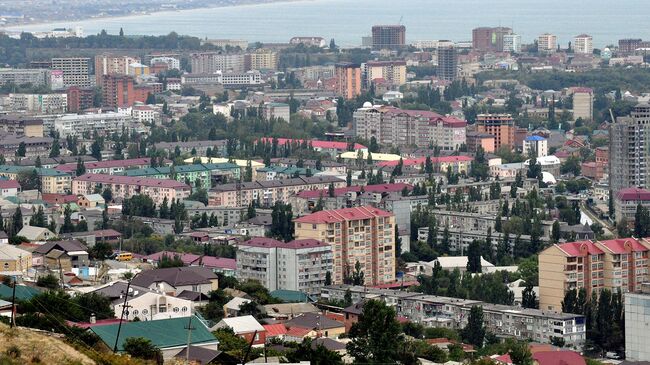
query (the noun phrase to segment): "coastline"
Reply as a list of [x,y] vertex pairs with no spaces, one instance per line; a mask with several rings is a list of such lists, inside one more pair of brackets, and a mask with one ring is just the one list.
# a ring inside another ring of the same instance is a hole
[[[161,10],[149,11],[145,13],[114,16],[108,15],[74,19],[62,20],[40,21],[25,23],[18,25],[4,26],[0,26],[0,31],[15,32],[37,32],[46,30],[24,29],[35,27],[50,25],[60,25],[66,23],[71,23],[66,28],[71,27],[74,23],[98,20],[108,20],[131,19],[141,17],[145,17],[151,15],[170,14],[192,12],[201,10],[214,9],[236,8],[257,7],[279,4],[287,3],[308,2],[312,2],[317,0],[269,0],[261,2],[242,4],[233,4],[206,6],[176,10]],[[170,29],[170,32],[175,31]]]

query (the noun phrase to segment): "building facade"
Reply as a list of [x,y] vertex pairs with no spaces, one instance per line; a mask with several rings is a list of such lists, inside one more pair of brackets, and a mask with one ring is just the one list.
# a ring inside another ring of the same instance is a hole
[[516,129],[514,121],[510,114],[481,114],[477,116],[476,123],[476,131],[480,133],[487,133],[495,136],[494,145],[494,151],[498,150],[502,146],[507,146],[511,148],[515,147],[515,129]]
[[538,52],[545,54],[552,53],[556,52],[557,46],[557,36],[553,34],[548,33],[544,33],[538,37]]
[[472,30],[472,45],[474,50],[481,52],[504,52],[504,36],[512,33],[512,29],[507,27],[479,27]]
[[90,174],[85,174],[74,179],[72,183],[72,193],[78,195],[92,194],[98,188],[102,191],[107,188],[112,191],[114,199],[125,199],[137,194],[142,194],[151,197],[156,205],[160,206],[165,198],[170,202],[173,200],[183,200],[189,197],[191,190],[190,186],[180,182],[173,180],[154,179],[112,175]]
[[593,119],[594,109],[593,111],[594,98],[594,94],[592,88],[575,88],[573,91],[573,118],[576,119],[580,118],[586,121],[590,121]]
[[9,94],[10,104],[11,111],[25,111],[31,113],[41,113],[45,114],[54,113],[66,113],[68,104],[67,98],[67,94],[63,93],[64,94],[55,93],[57,94]]
[[618,117],[610,126],[609,139],[610,143],[609,148],[610,153],[609,162],[609,175],[610,189],[614,194],[622,189],[630,187],[638,187],[650,190],[650,127],[650,104],[639,104],[634,109],[629,117]]
[[116,132],[121,133],[124,127],[128,129],[133,127],[133,119],[130,115],[126,115],[118,113],[101,113],[97,114],[85,114],[81,115],[73,114],[68,114],[55,119],[54,124],[54,129],[59,133],[60,137],[64,138],[68,136],[81,136],[85,133],[89,133],[92,135],[95,131],[101,135],[109,135]]
[[95,85],[90,77],[89,70],[90,72],[90,58],[80,57],[72,57],[70,58],[52,58],[52,70],[58,70],[63,72],[63,86],[68,87],[72,86],[87,87]]
[[623,220],[630,227],[634,226],[637,207],[640,205],[646,209],[650,208],[650,191],[645,189],[631,187],[629,188],[624,188],[615,193],[613,197],[614,201],[615,221],[619,224],[623,224]]
[[216,71],[240,73],[245,72],[245,54],[226,54],[215,52],[202,52],[200,53],[194,53],[190,55],[190,60],[191,72],[195,74],[200,74],[204,73],[208,74],[215,73]]
[[361,73],[361,69],[358,64],[346,63],[339,63],[335,65],[336,93],[345,99],[352,99],[361,94],[362,82]]
[[574,53],[581,54],[593,54],[593,40],[592,36],[586,34],[582,34],[574,37],[573,49],[574,47]]
[[406,35],[406,27],[402,25],[377,25],[372,27],[372,48],[377,50],[384,49],[399,49],[404,47],[406,43],[405,33]]
[[6,68],[0,68],[0,85],[12,84],[16,85],[31,84],[34,86],[50,86],[51,74],[51,70],[45,69],[28,69]]
[[650,285],[647,284],[642,286],[641,290],[633,293],[625,293],[624,298],[625,328],[625,358],[629,361],[635,361],[646,362],[650,361],[650,348],[647,343],[650,343],[650,333],[648,330],[648,323],[650,323]]
[[122,56],[118,56],[106,54],[95,55],[95,77],[97,86],[102,84],[102,77],[105,75],[128,75],[128,68],[130,64],[140,62],[139,58],[132,57],[126,55]]
[[362,65],[364,84],[366,88],[370,88],[371,84],[376,80],[380,79],[384,80],[387,84],[393,87],[398,87],[406,83],[406,61],[370,61]]
[[458,54],[452,41],[439,41],[437,49],[437,75],[440,80],[452,81],[456,79],[458,72]]

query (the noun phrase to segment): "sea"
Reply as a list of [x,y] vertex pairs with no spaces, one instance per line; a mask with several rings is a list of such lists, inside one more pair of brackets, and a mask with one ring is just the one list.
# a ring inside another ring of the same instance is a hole
[[122,27],[126,35],[162,35],[174,31],[180,34],[208,38],[243,39],[253,42],[287,42],[293,36],[318,36],[335,40],[339,46],[352,47],[360,45],[362,37],[369,35],[374,24],[402,24],[406,26],[406,41],[446,39],[456,41],[471,41],[471,29],[480,26],[508,26],[522,36],[523,43],[530,43],[540,34],[549,32],[557,35],[559,43],[564,47],[578,34],[586,33],[593,36],[595,48],[617,43],[620,38],[635,38],[650,39],[650,0],[298,0],[298,1],[162,12],[115,18],[97,18],[78,21],[27,25],[8,29],[11,30],[40,31],[81,26],[86,34],[96,34],[103,30],[116,35]]

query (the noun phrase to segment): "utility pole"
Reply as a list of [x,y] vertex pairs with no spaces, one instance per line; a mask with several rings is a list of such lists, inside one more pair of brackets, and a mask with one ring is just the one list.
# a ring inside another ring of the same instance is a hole
[[188,326],[184,328],[188,330],[187,344],[186,353],[186,360],[187,364],[190,364],[190,348],[191,338],[191,334],[195,327],[192,327],[192,319],[193,315],[190,315],[189,320]]
[[124,322],[124,318],[125,312],[126,312],[128,316],[128,309],[126,309],[132,307],[131,306],[127,304],[128,297],[129,293],[130,285],[133,278],[127,282],[127,286],[123,305],[121,313],[120,320],[118,327],[118,330],[113,350],[114,353],[116,353],[118,348],[119,338],[123,320]]
[[16,278],[17,277],[13,276],[13,280],[12,297],[12,310],[11,317],[10,328],[13,328],[15,325],[15,316],[16,308],[15,304],[16,286]]

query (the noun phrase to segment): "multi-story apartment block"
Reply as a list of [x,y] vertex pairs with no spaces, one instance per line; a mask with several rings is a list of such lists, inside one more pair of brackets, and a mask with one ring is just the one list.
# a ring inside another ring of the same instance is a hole
[[[396,310],[397,315],[428,327],[439,327],[455,329],[463,329],[466,325],[472,306],[480,306],[483,310],[485,328],[500,337],[512,338],[520,340],[531,340],[535,342],[548,344],[552,342],[554,337],[563,339],[567,347],[578,349],[582,349],[586,338],[585,317],[580,315],[533,309],[524,309],[513,306],[495,305],[473,300],[427,295],[421,293],[343,285],[334,285],[321,288],[321,298],[343,300],[348,291],[354,303],[364,300],[381,300]],[[344,311],[346,315],[346,325],[354,314],[350,312]]]
[[54,124],[54,129],[59,133],[60,137],[64,138],[68,136],[81,136],[85,133],[90,133],[91,135],[95,132],[101,135],[109,135],[116,132],[121,133],[124,128],[129,129],[133,127],[133,119],[130,115],[126,115],[119,113],[114,113],[85,114],[81,115],[73,114],[75,115],[68,114],[55,119]]
[[53,142],[53,138],[49,137],[34,137],[18,136],[11,134],[0,136],[0,154],[7,156],[14,156],[21,144],[23,144],[25,148],[25,157],[30,158],[36,158],[37,156],[44,157],[48,157],[52,147]]
[[180,61],[178,58],[172,57],[161,56],[159,57],[154,57],[150,59],[149,64],[153,67],[157,65],[162,64],[166,65],[167,69],[169,70],[176,69],[180,69]]
[[504,51],[504,36],[513,33],[511,28],[503,27],[479,27],[472,30],[472,45],[474,50],[482,52],[500,52]]
[[406,110],[390,107],[374,107],[369,104],[355,111],[353,118],[353,128],[356,136],[369,141],[373,136],[378,143],[399,146],[414,146],[423,147],[436,146],[444,150],[457,150],[461,145],[466,143],[466,122],[452,117],[446,117],[430,111]]
[[137,102],[145,102],[148,95],[152,90],[144,90],[135,86],[135,82],[133,76],[111,74],[109,75],[104,75],[101,80],[103,98],[102,99],[103,106],[114,109],[133,106]]
[[362,82],[360,65],[349,63],[339,63],[335,65],[336,93],[345,99],[352,99],[361,94]]
[[648,330],[648,323],[650,323],[650,284],[642,285],[641,290],[633,293],[625,293],[624,298],[625,328],[625,360],[632,361],[646,362],[650,361],[650,348],[648,345],[650,342],[650,333]]
[[503,52],[520,53],[521,51],[522,42],[521,39],[521,35],[513,33],[511,34],[505,34],[503,37]]
[[19,136],[34,137],[43,137],[44,135],[43,120],[39,118],[13,115],[2,115],[0,118],[0,131],[7,134],[11,134]]
[[160,179],[170,179],[185,183],[194,187],[205,188],[211,188],[213,184],[213,180],[221,180],[225,175],[230,179],[240,179],[240,170],[239,166],[229,163],[221,163],[219,164],[197,164],[174,166],[154,167],[156,168],[129,169],[124,171],[124,176],[137,177],[142,177]]
[[51,70],[47,69],[22,69],[4,68],[0,68],[0,85],[12,84],[17,85],[30,84],[34,86],[50,86],[51,78]]
[[242,73],[246,70],[245,65],[245,54],[224,54],[216,52],[203,52],[201,53],[194,53],[190,55],[191,72],[195,74],[211,74],[219,71],[237,73]]
[[637,208],[640,205],[648,209],[650,208],[650,191],[645,189],[631,187],[622,189],[615,193],[613,197],[614,201],[615,221],[619,224],[623,224],[623,219],[629,227],[633,227],[634,225]]
[[515,147],[515,132],[516,126],[510,114],[481,114],[477,116],[476,123],[476,131],[480,133],[487,133],[495,136],[494,145],[494,151],[498,150],[502,146],[507,146],[511,148]]
[[370,88],[371,84],[378,79],[382,79],[390,85],[396,87],[406,84],[406,61],[370,61],[362,65],[362,68],[364,84],[366,88]]
[[77,113],[83,110],[93,107],[94,103],[94,98],[95,92],[94,88],[89,87],[87,88],[81,88],[74,86],[67,89],[67,100],[68,104],[67,111],[73,113]]
[[538,52],[543,53],[552,53],[556,52],[557,46],[557,36],[553,34],[548,33],[544,33],[538,37]]
[[546,138],[537,135],[533,135],[525,138],[523,142],[522,154],[527,157],[531,153],[536,157],[544,157],[548,155],[548,142]]
[[289,104],[272,102],[273,103],[266,103],[262,106],[262,110],[265,120],[270,121],[271,119],[282,120],[286,122],[291,122],[291,117],[290,108]]
[[161,119],[161,115],[159,111],[155,107],[147,105],[137,105],[132,107],[132,116],[136,122],[141,123],[155,123]]
[[181,85],[206,84],[221,84],[225,87],[231,87],[254,86],[263,84],[262,78],[259,71],[249,71],[241,73],[233,73],[217,71],[215,73],[205,74],[185,74],[181,76]]
[[40,178],[40,187],[42,193],[63,194],[69,193],[71,188],[71,175],[53,169],[16,166],[6,165],[0,165],[0,176],[12,180],[17,180],[20,173],[28,173],[35,170]]
[[129,72],[129,64],[141,62],[139,58],[123,55],[125,56],[116,56],[107,54],[95,55],[95,71],[96,85],[102,85],[102,77],[105,75],[127,75]]
[[609,178],[611,191],[615,193],[624,188],[635,187],[650,189],[650,127],[650,104],[639,104],[634,109],[629,117],[617,117],[614,123],[610,124],[610,139]]
[[241,243],[237,245],[237,278],[241,280],[257,280],[269,290],[289,290],[298,291],[308,294],[319,294],[321,289],[325,284],[325,278],[328,272],[332,273],[333,267],[332,245],[313,239],[296,240],[286,243],[269,238],[258,237]]
[[278,53],[269,49],[259,49],[245,56],[245,70],[277,70],[278,66]]
[[90,58],[80,57],[71,57],[69,58],[52,58],[52,70],[58,70],[63,72],[63,84],[65,87],[74,86],[86,87],[93,86],[93,83],[89,73],[90,67]]
[[313,239],[325,242],[332,246],[333,254],[333,263],[332,282],[336,284],[342,284],[346,277],[351,276],[357,262],[364,273],[365,285],[372,286],[395,282],[395,216],[391,213],[371,207],[357,207],[322,211],[303,216],[295,219],[295,238],[300,239]]
[[183,200],[189,197],[191,190],[190,186],[180,182],[173,180],[154,179],[133,177],[112,175],[92,174],[87,174],[74,178],[72,182],[72,193],[78,195],[92,194],[98,187],[100,190],[111,189],[114,198],[125,199],[137,194],[141,194],[149,196],[157,206],[160,206],[165,198],[170,202],[173,200]]
[[[83,162],[87,173],[95,174],[114,175],[119,175],[123,174],[125,170],[132,169],[140,169],[149,167],[151,163],[151,158],[134,158],[136,159],[111,160],[88,162]],[[56,166],[55,169],[62,172],[67,173],[74,176],[76,170],[77,164],[76,162],[72,163],[67,163]]]
[[592,120],[594,111],[593,108],[594,100],[594,96],[593,89],[584,87],[577,88],[572,88],[573,96],[573,118],[576,119],[580,118],[586,121]]
[[219,185],[211,189],[208,194],[209,198],[209,205],[214,206],[240,207],[249,205],[254,202],[263,207],[269,207],[278,201],[287,202],[290,196],[301,191],[327,189],[331,183],[336,188],[340,188],[346,186],[345,181],[339,178],[324,176],[302,177],[277,181],[258,181],[242,183],[235,183]]
[[156,150],[163,150],[170,154],[175,154],[177,147],[181,154],[193,154],[199,156],[207,156],[208,149],[212,152],[212,156],[221,157],[225,157],[226,154],[227,140],[217,140],[213,141],[207,140],[202,141],[172,142],[160,142],[155,144],[154,146]]
[[377,25],[372,27],[372,48],[377,50],[384,49],[397,49],[402,48],[406,45],[406,40],[405,36],[406,32],[406,27],[402,25]]
[[455,80],[458,74],[458,54],[452,41],[439,41],[437,47],[437,75],[439,79],[450,81]]
[[648,254],[650,243],[644,239],[627,238],[602,241],[584,241],[556,244],[539,253],[540,308],[544,310],[561,310],[561,304],[567,291],[584,288],[589,296],[594,292],[599,293],[603,289],[626,292],[639,290],[642,283],[648,280]]
[[636,50],[637,49],[642,47],[643,40],[641,39],[620,39],[618,42],[618,53],[621,55],[628,55],[633,54]]
[[42,113],[46,114],[51,113],[65,113],[67,109],[67,94],[9,94],[10,104],[11,111],[25,111],[31,113]]
[[593,40],[592,36],[586,34],[582,34],[574,37],[574,43],[573,45],[574,53],[581,54],[593,54]]

